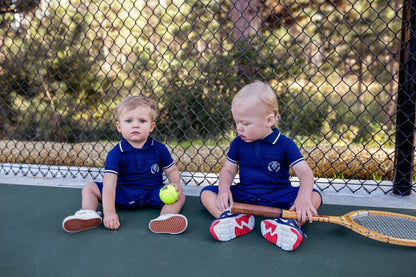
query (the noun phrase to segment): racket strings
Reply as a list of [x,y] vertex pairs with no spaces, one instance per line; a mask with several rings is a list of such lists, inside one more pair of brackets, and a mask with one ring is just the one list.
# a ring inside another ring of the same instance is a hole
[[384,215],[359,214],[352,217],[352,220],[358,224],[373,231],[380,233],[387,236],[403,239],[416,240],[416,220],[411,218],[399,217]]

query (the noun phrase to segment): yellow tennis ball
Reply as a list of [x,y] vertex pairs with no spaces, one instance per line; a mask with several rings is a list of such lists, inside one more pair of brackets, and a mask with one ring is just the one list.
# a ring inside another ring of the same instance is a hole
[[176,187],[173,185],[164,185],[160,190],[159,195],[161,200],[166,204],[171,204],[175,202],[177,200],[178,196],[178,192],[176,191]]

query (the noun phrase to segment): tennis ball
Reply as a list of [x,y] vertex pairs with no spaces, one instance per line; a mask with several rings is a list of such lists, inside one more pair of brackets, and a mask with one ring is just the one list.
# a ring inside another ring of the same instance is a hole
[[159,195],[161,200],[166,204],[171,204],[175,202],[177,200],[178,196],[178,192],[176,191],[176,187],[173,185],[164,185],[160,190]]

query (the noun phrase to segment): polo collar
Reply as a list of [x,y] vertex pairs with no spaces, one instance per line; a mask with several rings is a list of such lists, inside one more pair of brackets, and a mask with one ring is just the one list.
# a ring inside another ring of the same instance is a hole
[[272,128],[273,132],[265,138],[263,140],[270,143],[274,145],[275,144],[276,144],[281,135],[278,129],[276,128]]
[[149,136],[145,144],[144,144],[142,148],[138,149],[134,148],[127,140],[123,138],[119,143],[119,147],[121,152],[128,152],[138,150],[144,150],[151,147],[153,144],[153,139]]

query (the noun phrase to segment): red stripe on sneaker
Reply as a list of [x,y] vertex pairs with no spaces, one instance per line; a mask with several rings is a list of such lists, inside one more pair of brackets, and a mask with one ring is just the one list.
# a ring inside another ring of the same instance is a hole
[[291,228],[290,230],[294,233],[296,234],[297,238],[297,239],[294,244],[292,250],[296,249],[301,243],[303,240],[303,236],[300,235],[295,229]]
[[247,234],[248,233],[252,230],[246,226],[243,226],[243,228],[240,228],[236,227],[235,230],[235,235],[236,237]]
[[247,233],[251,232],[251,229],[247,226],[249,222],[251,215],[246,215],[242,217],[236,219],[236,223],[240,226],[236,226],[234,232],[235,230],[235,235],[236,237],[247,234]]
[[214,227],[221,222],[219,220],[215,222],[210,226],[210,232],[215,239],[218,240],[219,240],[218,236],[215,234]]
[[265,221],[265,229],[268,231],[264,236],[267,240],[275,244],[277,243],[278,237],[277,232],[275,235],[271,235],[273,232],[274,234],[277,226],[276,225],[269,222],[270,221]]
[[246,215],[239,218],[236,218],[236,221],[238,225],[242,226],[244,222],[245,223],[248,223],[251,216],[250,215]]

